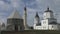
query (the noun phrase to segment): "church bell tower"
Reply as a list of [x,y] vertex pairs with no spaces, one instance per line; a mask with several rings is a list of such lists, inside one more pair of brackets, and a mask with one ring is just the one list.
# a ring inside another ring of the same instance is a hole
[[27,30],[28,29],[27,26],[27,10],[25,5],[24,10],[24,18],[23,16],[24,20],[24,29]]
[[40,21],[39,23],[40,19],[37,11],[34,19],[34,26],[33,24],[34,30],[38,24],[39,25],[40,25]]
[[50,8],[48,7],[44,14],[44,19],[53,18],[54,18],[53,11],[48,9]]
[[39,24],[40,19],[39,18],[38,12],[36,12],[35,20],[35,24]]

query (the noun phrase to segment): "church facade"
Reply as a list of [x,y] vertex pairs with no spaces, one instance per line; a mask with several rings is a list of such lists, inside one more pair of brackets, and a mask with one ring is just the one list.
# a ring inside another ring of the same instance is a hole
[[[59,25],[60,26],[57,22],[57,19],[54,17],[53,12],[52,10],[49,10],[49,6],[45,12],[44,12],[43,16],[43,20],[40,20],[38,13],[37,12],[34,20],[34,25],[33,26],[34,30],[59,30],[60,29]],[[40,21],[40,22],[39,23],[39,21]]]

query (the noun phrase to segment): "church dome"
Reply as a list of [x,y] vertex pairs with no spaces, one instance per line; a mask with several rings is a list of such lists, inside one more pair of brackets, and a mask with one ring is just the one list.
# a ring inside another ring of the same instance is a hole
[[39,18],[38,12],[36,12],[36,16],[34,16]]
[[54,12],[51,10],[49,10],[49,6],[45,12]]
[[12,13],[8,18],[15,18],[22,19],[22,15],[21,17],[19,13],[15,8]]

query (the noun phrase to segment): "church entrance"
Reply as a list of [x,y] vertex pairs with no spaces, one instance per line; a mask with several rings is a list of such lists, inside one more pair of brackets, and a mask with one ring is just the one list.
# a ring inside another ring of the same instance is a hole
[[18,25],[15,25],[15,31],[18,31]]

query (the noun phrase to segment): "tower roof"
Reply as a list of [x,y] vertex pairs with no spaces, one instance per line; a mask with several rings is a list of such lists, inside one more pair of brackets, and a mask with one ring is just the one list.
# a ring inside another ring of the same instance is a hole
[[12,13],[8,18],[15,18],[22,19],[22,16],[20,16],[18,11],[14,8],[14,9]]
[[50,10],[49,11],[49,7],[46,8],[48,9],[44,12],[54,12]]
[[24,8],[25,12],[26,10],[26,5]]
[[36,16],[34,17],[39,17],[38,12],[36,12]]

